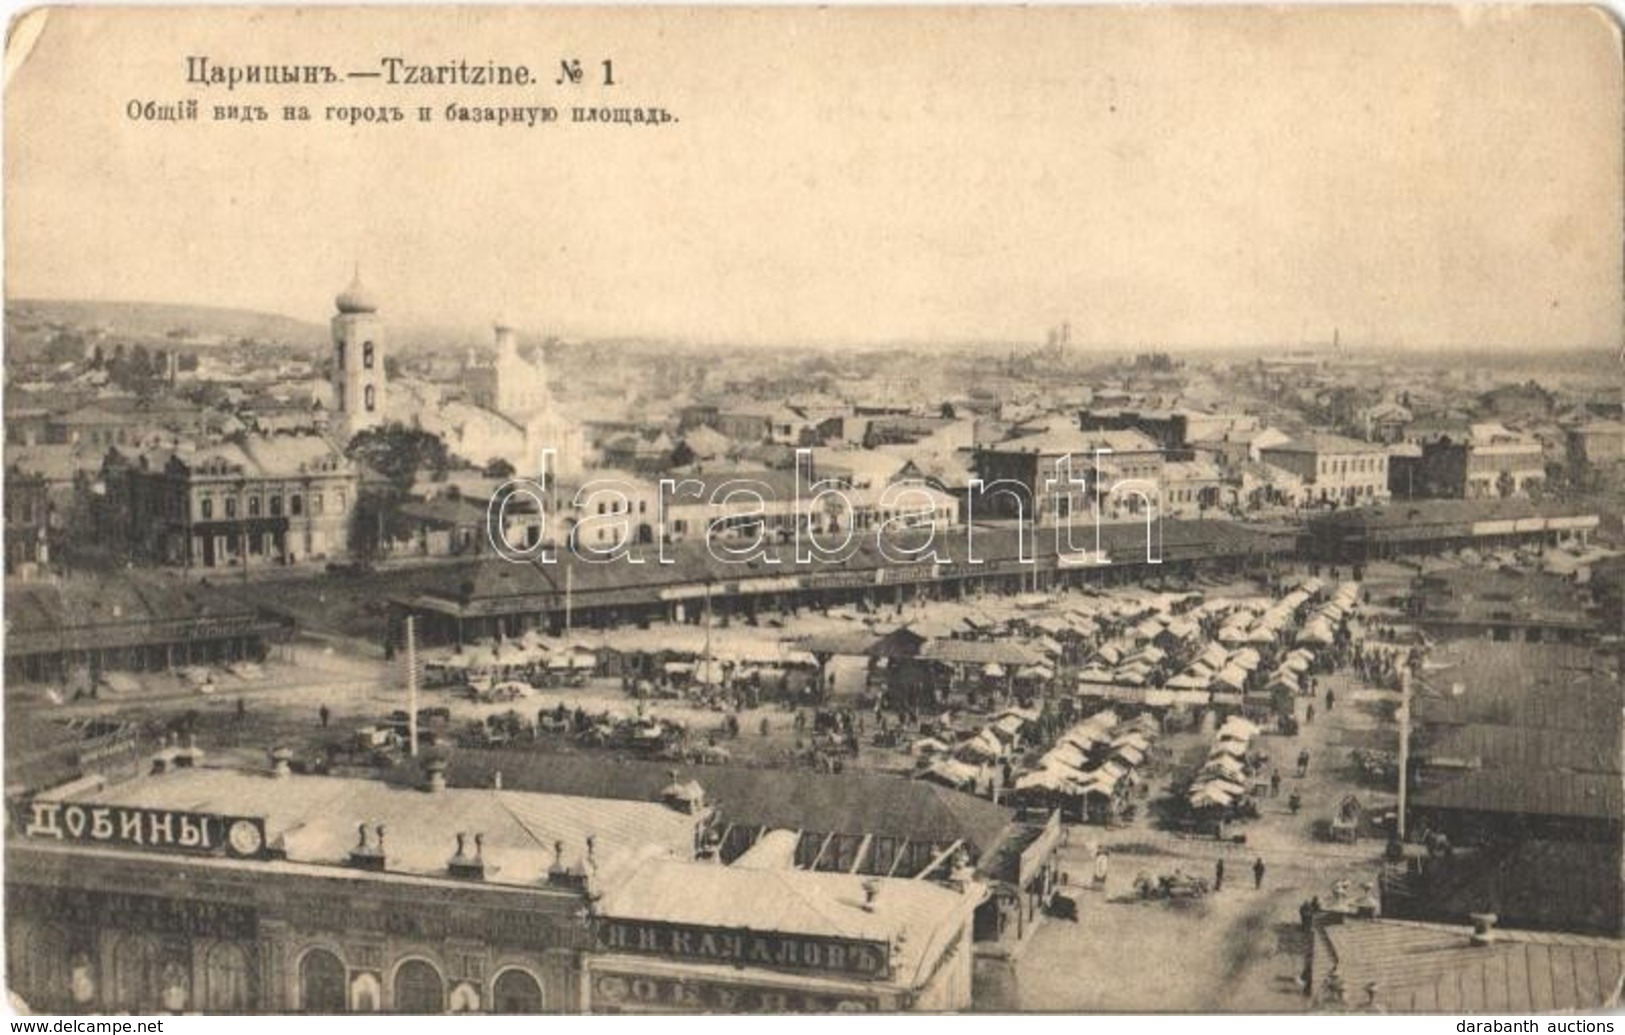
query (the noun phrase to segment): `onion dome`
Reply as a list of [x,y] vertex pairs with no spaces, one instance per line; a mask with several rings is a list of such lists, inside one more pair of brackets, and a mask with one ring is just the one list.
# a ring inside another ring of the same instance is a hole
[[376,313],[378,306],[371,293],[362,283],[357,270],[351,284],[335,298],[335,306],[341,314],[365,314]]

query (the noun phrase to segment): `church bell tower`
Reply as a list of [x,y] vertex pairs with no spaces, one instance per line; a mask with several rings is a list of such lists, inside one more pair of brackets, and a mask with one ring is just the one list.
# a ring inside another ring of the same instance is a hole
[[341,445],[346,445],[357,432],[384,424],[386,379],[383,324],[377,313],[377,304],[361,282],[358,271],[350,286],[335,298],[337,313],[332,319],[331,328],[334,352],[333,377],[334,398],[333,431]]

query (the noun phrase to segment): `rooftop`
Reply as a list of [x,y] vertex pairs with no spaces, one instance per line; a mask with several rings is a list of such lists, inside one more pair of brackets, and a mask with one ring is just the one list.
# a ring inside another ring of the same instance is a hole
[[1282,443],[1262,446],[1264,452],[1280,452],[1346,454],[1384,453],[1386,448],[1382,445],[1332,434],[1317,433],[1298,436]]
[[1375,1006],[1389,1012],[1498,1013],[1568,1012],[1600,1009],[1615,996],[1625,967],[1625,942],[1611,939],[1502,930],[1491,945],[1474,945],[1466,928],[1391,920],[1372,920],[1324,927],[1351,1005],[1364,1002],[1366,985],[1375,983]]
[[[789,869],[757,869],[655,860],[642,863],[628,879],[607,891],[595,910],[601,917],[699,926],[708,928],[762,930],[848,940],[888,943],[892,948],[893,983],[912,987],[926,980],[930,965],[962,929],[968,913],[981,900],[981,886],[971,884],[962,892],[928,881],[892,879]],[[876,893],[866,909],[866,885]]]
[[[648,857],[689,858],[693,850],[696,818],[655,803],[630,802],[519,791],[464,788],[430,792],[369,779],[295,775],[277,779],[272,773],[210,768],[183,768],[71,797],[81,802],[264,818],[267,845],[285,850],[289,862],[346,866],[358,840],[358,824],[386,829],[387,872],[444,877],[459,832],[482,835],[487,882],[524,886],[544,882],[552,865],[583,866],[589,836],[594,840],[592,858],[599,878],[608,884]],[[562,860],[554,847],[563,843]]]
[[[944,844],[964,839],[977,855],[993,847],[1011,824],[1011,811],[979,797],[890,774],[861,772],[835,774],[729,766],[678,766],[678,780],[696,780],[704,790],[706,803],[716,808],[725,824],[822,833],[871,834]],[[654,802],[673,780],[671,764],[627,761],[606,764],[600,759],[517,751],[458,752],[449,760],[448,779],[453,786],[489,786],[493,772],[502,771],[504,787],[568,795],[587,795],[633,802]]]

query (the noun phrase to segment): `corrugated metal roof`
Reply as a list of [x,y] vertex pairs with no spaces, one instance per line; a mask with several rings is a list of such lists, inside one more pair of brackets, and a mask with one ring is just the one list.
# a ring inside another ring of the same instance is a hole
[[1618,823],[1625,808],[1625,797],[1618,774],[1578,773],[1501,769],[1469,771],[1451,776],[1436,777],[1415,789],[1410,798],[1412,807],[1594,819]]
[[450,760],[447,779],[455,786],[489,786],[493,772],[502,771],[504,786],[560,794],[579,794],[642,802],[654,802],[676,768],[681,780],[695,779],[705,791],[707,804],[717,806],[725,824],[859,835],[870,834],[945,845],[963,839],[977,857],[993,848],[1012,824],[1012,811],[981,798],[896,775],[853,771],[839,774],[732,766],[678,766],[657,762],[605,762],[601,758],[538,754],[524,751],[484,750],[457,752]]
[[1390,1012],[1497,1013],[1568,1012],[1599,1009],[1615,994],[1625,970],[1625,943],[1611,939],[1501,931],[1496,942],[1482,946],[1472,944],[1465,928],[1387,920],[1353,921],[1323,928],[1352,1006],[1365,1002],[1365,986],[1375,982],[1375,1004]]

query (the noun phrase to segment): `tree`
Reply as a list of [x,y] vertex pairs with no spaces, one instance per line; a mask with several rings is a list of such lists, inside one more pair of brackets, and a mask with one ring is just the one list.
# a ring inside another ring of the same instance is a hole
[[450,456],[443,440],[436,435],[421,429],[395,422],[376,428],[364,429],[353,438],[346,451],[349,457],[365,464],[388,480],[395,493],[404,497],[420,474],[443,475],[450,463]]
[[483,473],[486,477],[505,480],[512,478],[516,474],[514,465],[504,458],[496,458],[484,468]]

